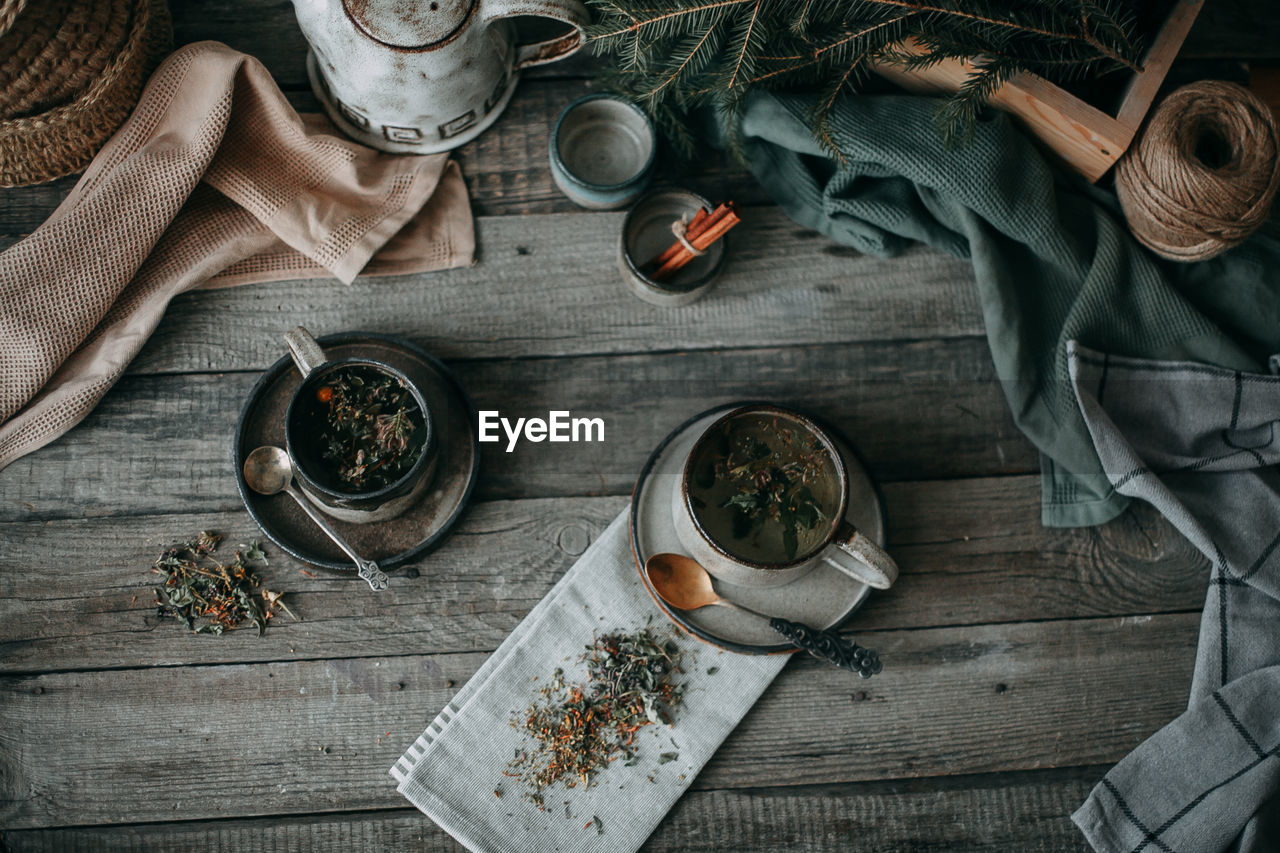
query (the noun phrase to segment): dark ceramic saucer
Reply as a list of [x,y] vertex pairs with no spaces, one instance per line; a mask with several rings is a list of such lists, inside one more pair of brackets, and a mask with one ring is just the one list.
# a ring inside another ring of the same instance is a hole
[[[424,497],[398,517],[385,521],[357,524],[330,518],[329,522],[365,558],[375,560],[383,570],[410,563],[438,545],[461,514],[478,477],[479,457],[473,408],[463,388],[444,364],[418,347],[400,338],[374,333],[352,332],[325,336],[317,339],[329,359],[356,358],[385,362],[405,373],[421,390],[439,433],[441,463]],[[237,487],[246,508],[268,538],[286,553],[312,566],[355,575],[355,567],[287,494],[263,496],[247,488],[242,471],[245,458],[257,447],[269,443],[283,448],[285,411],[302,377],[287,354],[270,367],[257,382],[244,405],[234,437],[233,456]]]
[[[724,649],[751,654],[792,653],[797,648],[782,642],[766,620],[728,608],[710,607],[686,611],[666,605],[657,595],[644,572],[643,564],[651,554],[669,552],[687,554],[677,535],[672,514],[672,494],[693,444],[706,428],[727,411],[759,400],[722,405],[697,415],[675,429],[656,448],[639,475],[633,491],[630,513],[631,546],[638,572],[658,607],[673,621],[700,639]],[[758,611],[822,629],[835,628],[860,608],[872,588],[825,563],[786,585],[762,588],[740,586],[717,580],[714,586],[723,597]],[[837,446],[849,472],[849,503],[845,517],[877,544],[884,546],[886,525],[882,496],[851,443],[829,424],[818,421]]]

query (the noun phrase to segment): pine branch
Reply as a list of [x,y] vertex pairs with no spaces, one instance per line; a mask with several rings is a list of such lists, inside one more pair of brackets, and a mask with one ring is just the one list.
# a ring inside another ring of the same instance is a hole
[[[719,30],[719,21],[709,25],[699,39],[683,52],[683,56],[678,53],[672,57],[674,65],[655,87],[651,88],[644,96],[646,100],[652,103],[662,91],[678,80],[688,72],[695,72],[701,69],[695,62],[700,56],[709,58],[715,44],[711,39]],[[709,44],[713,46],[707,50]]]
[[644,19],[639,18],[630,12],[625,12],[626,16],[631,18],[633,23],[625,27],[611,31],[588,33],[588,41],[599,41],[629,34],[639,34],[642,30],[670,21],[706,13],[721,8],[745,5],[758,2],[758,0],[716,0],[716,2],[706,3],[696,6],[676,9]]
[[955,9],[951,9],[903,0],[862,0],[867,2],[957,17],[994,26],[1056,39],[1084,41],[1109,58],[1128,66],[1137,72],[1138,67],[1101,44],[1089,31],[1087,14],[1082,17],[1082,28],[1080,33],[1068,33],[990,17]]
[[[843,94],[859,90],[873,62],[893,61],[909,69],[924,69],[944,59],[965,59],[975,67],[972,76],[939,110],[939,126],[949,140],[967,136],[987,100],[1012,74],[1030,70],[1057,81],[1137,67],[1140,40],[1131,6],[1140,0],[586,0],[597,15],[587,34],[595,53],[617,57],[610,75],[615,88],[644,105],[664,135],[679,148],[692,147],[688,111],[711,102],[732,115],[752,89],[806,89],[819,93],[813,117],[815,134],[824,146],[837,141],[828,120]],[[909,40],[920,44],[922,55],[902,47]]]
[[754,29],[759,16],[762,0],[757,0],[747,25],[746,33],[742,39],[740,48],[737,52],[734,68],[728,83],[728,88],[733,89],[736,83],[748,50],[751,45],[751,34]]

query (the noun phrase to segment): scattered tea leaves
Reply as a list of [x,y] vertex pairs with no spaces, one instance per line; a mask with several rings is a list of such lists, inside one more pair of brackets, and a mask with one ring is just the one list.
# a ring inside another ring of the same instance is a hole
[[200,532],[193,541],[176,544],[162,552],[155,562],[152,572],[164,576],[164,581],[156,590],[157,616],[178,618],[195,634],[219,634],[238,627],[246,621],[251,621],[262,636],[269,620],[282,611],[297,619],[281,600],[281,594],[259,588],[259,578],[245,561],[267,564],[267,557],[256,541],[235,552],[233,561],[224,565],[214,556],[222,537],[208,532]]
[[659,764],[661,765],[679,759],[679,753],[675,752],[665,752],[659,755]]
[[602,820],[597,814],[593,819],[592,823],[595,825],[598,835],[604,835],[604,826]]
[[708,676],[713,676],[717,674],[720,668],[717,666],[711,666],[706,671]]
[[[584,655],[589,676],[586,684],[567,684],[562,669],[556,668],[550,684],[540,689],[539,698],[522,714],[513,715],[512,724],[535,742],[531,749],[517,750],[504,775],[518,777],[528,785],[528,798],[542,809],[545,790],[559,782],[567,788],[591,785],[591,777],[619,758],[629,767],[637,761],[636,732],[648,724],[671,724],[673,711],[683,700],[684,685],[673,680],[681,670],[682,654],[674,641],[647,628],[632,634],[614,633],[597,636]],[[604,831],[596,817],[598,832]]]

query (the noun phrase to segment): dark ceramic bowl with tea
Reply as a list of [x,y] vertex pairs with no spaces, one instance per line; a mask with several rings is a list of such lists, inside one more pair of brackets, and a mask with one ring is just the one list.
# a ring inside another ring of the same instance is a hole
[[358,523],[382,521],[396,517],[416,502],[431,482],[438,464],[439,443],[429,409],[421,392],[400,370],[382,362],[360,359],[327,360],[313,338],[300,326],[285,337],[295,362],[304,378],[289,404],[285,418],[285,443],[300,489],[316,506],[337,519]]
[[756,587],[777,586],[792,582],[825,562],[874,588],[889,588],[899,572],[891,557],[847,520],[849,473],[836,443],[816,422],[796,412],[768,405],[753,405],[732,410],[708,426],[692,447],[673,492],[672,509],[676,532],[686,551],[714,576],[729,583]]

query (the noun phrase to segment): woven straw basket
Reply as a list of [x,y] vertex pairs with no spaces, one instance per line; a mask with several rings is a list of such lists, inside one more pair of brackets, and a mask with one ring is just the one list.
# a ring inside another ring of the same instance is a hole
[[148,75],[170,49],[172,39],[169,15],[165,0],[0,0],[0,186],[31,185],[81,171],[134,108]]

